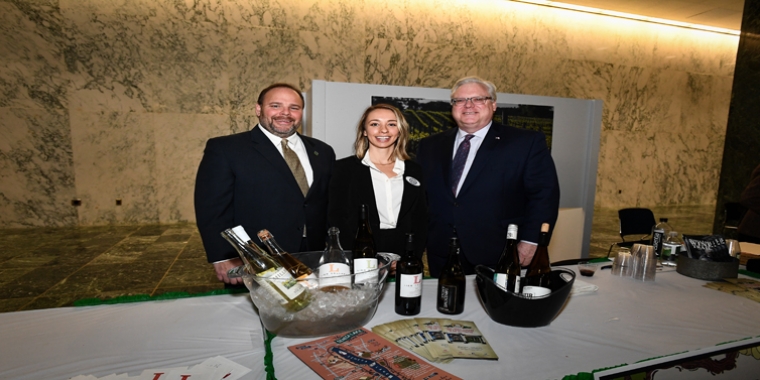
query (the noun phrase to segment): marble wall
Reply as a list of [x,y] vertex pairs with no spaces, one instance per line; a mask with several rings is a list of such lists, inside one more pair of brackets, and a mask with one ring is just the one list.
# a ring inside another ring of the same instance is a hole
[[[195,172],[206,138],[248,129],[255,122],[254,107],[258,91],[274,81],[287,81],[308,89],[312,79],[349,82],[447,88],[463,75],[479,75],[494,82],[501,92],[605,100],[596,199],[597,207],[715,204],[738,37],[610,18],[498,0],[184,0],[0,0],[0,227],[172,222],[194,220],[192,197]],[[82,199],[82,206],[71,206],[73,198]]]

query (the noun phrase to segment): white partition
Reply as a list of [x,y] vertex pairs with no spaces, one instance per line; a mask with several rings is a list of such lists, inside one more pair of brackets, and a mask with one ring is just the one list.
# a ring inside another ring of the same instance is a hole
[[[582,244],[581,253],[569,252],[561,256],[588,257],[595,191],[602,113],[602,101],[498,93],[498,103],[554,106],[554,117],[551,153],[557,169],[561,191],[560,208],[583,208]],[[444,89],[329,82],[314,79],[309,95],[307,134],[326,142],[334,148],[338,158],[351,155],[356,125],[364,110],[371,105],[371,96],[385,96],[415,98],[447,101],[450,97],[450,90]],[[553,238],[551,242],[559,248],[567,246]]]
[[548,248],[551,262],[581,258],[580,252],[583,252],[584,226],[584,212],[582,208],[560,208],[557,221],[552,236],[550,244]]

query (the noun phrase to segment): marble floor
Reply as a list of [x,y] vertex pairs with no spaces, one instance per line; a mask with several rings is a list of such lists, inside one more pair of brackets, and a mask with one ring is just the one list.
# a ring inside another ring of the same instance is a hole
[[[169,292],[203,293],[222,288],[206,259],[200,238],[194,224],[175,224],[169,225],[113,226],[56,228],[0,229],[0,312],[72,306],[75,301],[90,298],[110,299],[121,296],[138,295],[156,296]],[[662,207],[653,209],[656,218],[667,217],[675,230],[691,234],[711,234],[714,211],[712,206],[691,206],[687,207]],[[590,252],[591,257],[605,256],[610,244],[618,240],[617,210],[597,209],[594,214]]]

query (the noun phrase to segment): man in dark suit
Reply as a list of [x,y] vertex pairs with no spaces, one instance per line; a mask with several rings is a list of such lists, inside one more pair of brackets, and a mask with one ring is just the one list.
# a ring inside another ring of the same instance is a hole
[[197,223],[209,262],[213,264],[219,280],[231,285],[240,284],[242,280],[228,278],[227,270],[243,264],[235,250],[220,234],[225,229],[242,225],[256,243],[256,232],[268,228],[285,251],[294,252],[324,249],[327,226],[327,191],[336,155],[330,146],[318,140],[295,133],[301,125],[304,101],[301,91],[292,85],[279,83],[268,87],[260,93],[256,107],[259,124],[250,131],[209,139],[197,174],[195,190],[195,207]]
[[496,107],[496,90],[494,84],[475,77],[468,77],[460,80],[453,86],[451,96],[452,116],[459,126],[421,140],[416,159],[423,167],[423,177],[427,179],[427,189],[430,214],[427,254],[431,274],[437,277],[446,261],[449,241],[455,227],[460,243],[463,269],[469,274],[474,273],[474,266],[480,264],[495,267],[506,240],[508,224],[517,224],[521,265],[527,265],[535,252],[542,223],[549,223],[553,227],[557,219],[559,204],[559,185],[554,164],[542,133],[501,125],[492,121]]

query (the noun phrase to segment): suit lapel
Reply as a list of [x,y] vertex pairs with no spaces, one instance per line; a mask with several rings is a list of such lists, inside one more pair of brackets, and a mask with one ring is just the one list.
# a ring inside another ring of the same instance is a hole
[[254,147],[260,155],[264,157],[277,172],[281,173],[286,183],[290,183],[300,193],[302,193],[295,179],[281,154],[268,138],[264,134],[258,125],[251,130],[251,135]]
[[403,175],[403,184],[404,188],[401,205],[399,213],[398,220],[402,219],[404,215],[410,211],[415,200],[413,196],[417,194],[417,186],[412,185],[407,179],[407,177],[411,177],[419,182],[419,173],[412,173],[409,169],[407,164],[405,171]]
[[312,141],[299,134],[299,136],[304,145],[313,173],[313,181],[307,193],[307,199],[315,185],[324,180],[327,174],[327,165],[323,164],[324,159],[316,148]]
[[377,209],[377,205],[371,173],[372,169],[363,164],[358,158],[354,157],[355,171],[357,178],[359,190],[358,194],[364,194],[364,198],[361,200],[367,205],[368,211],[368,216],[370,220],[370,224],[374,226],[379,226],[380,224],[379,213]]
[[496,150],[504,136],[504,132],[502,129],[500,124],[493,123],[490,128],[477,152],[472,164],[461,188],[459,194],[463,194],[471,185],[486,166],[494,163],[492,156]]
[[451,187],[451,180],[450,176],[453,157],[454,142],[458,131],[458,127],[454,127],[445,132],[442,141],[443,145],[439,151],[438,156],[436,161],[442,163],[443,179],[450,189]]

